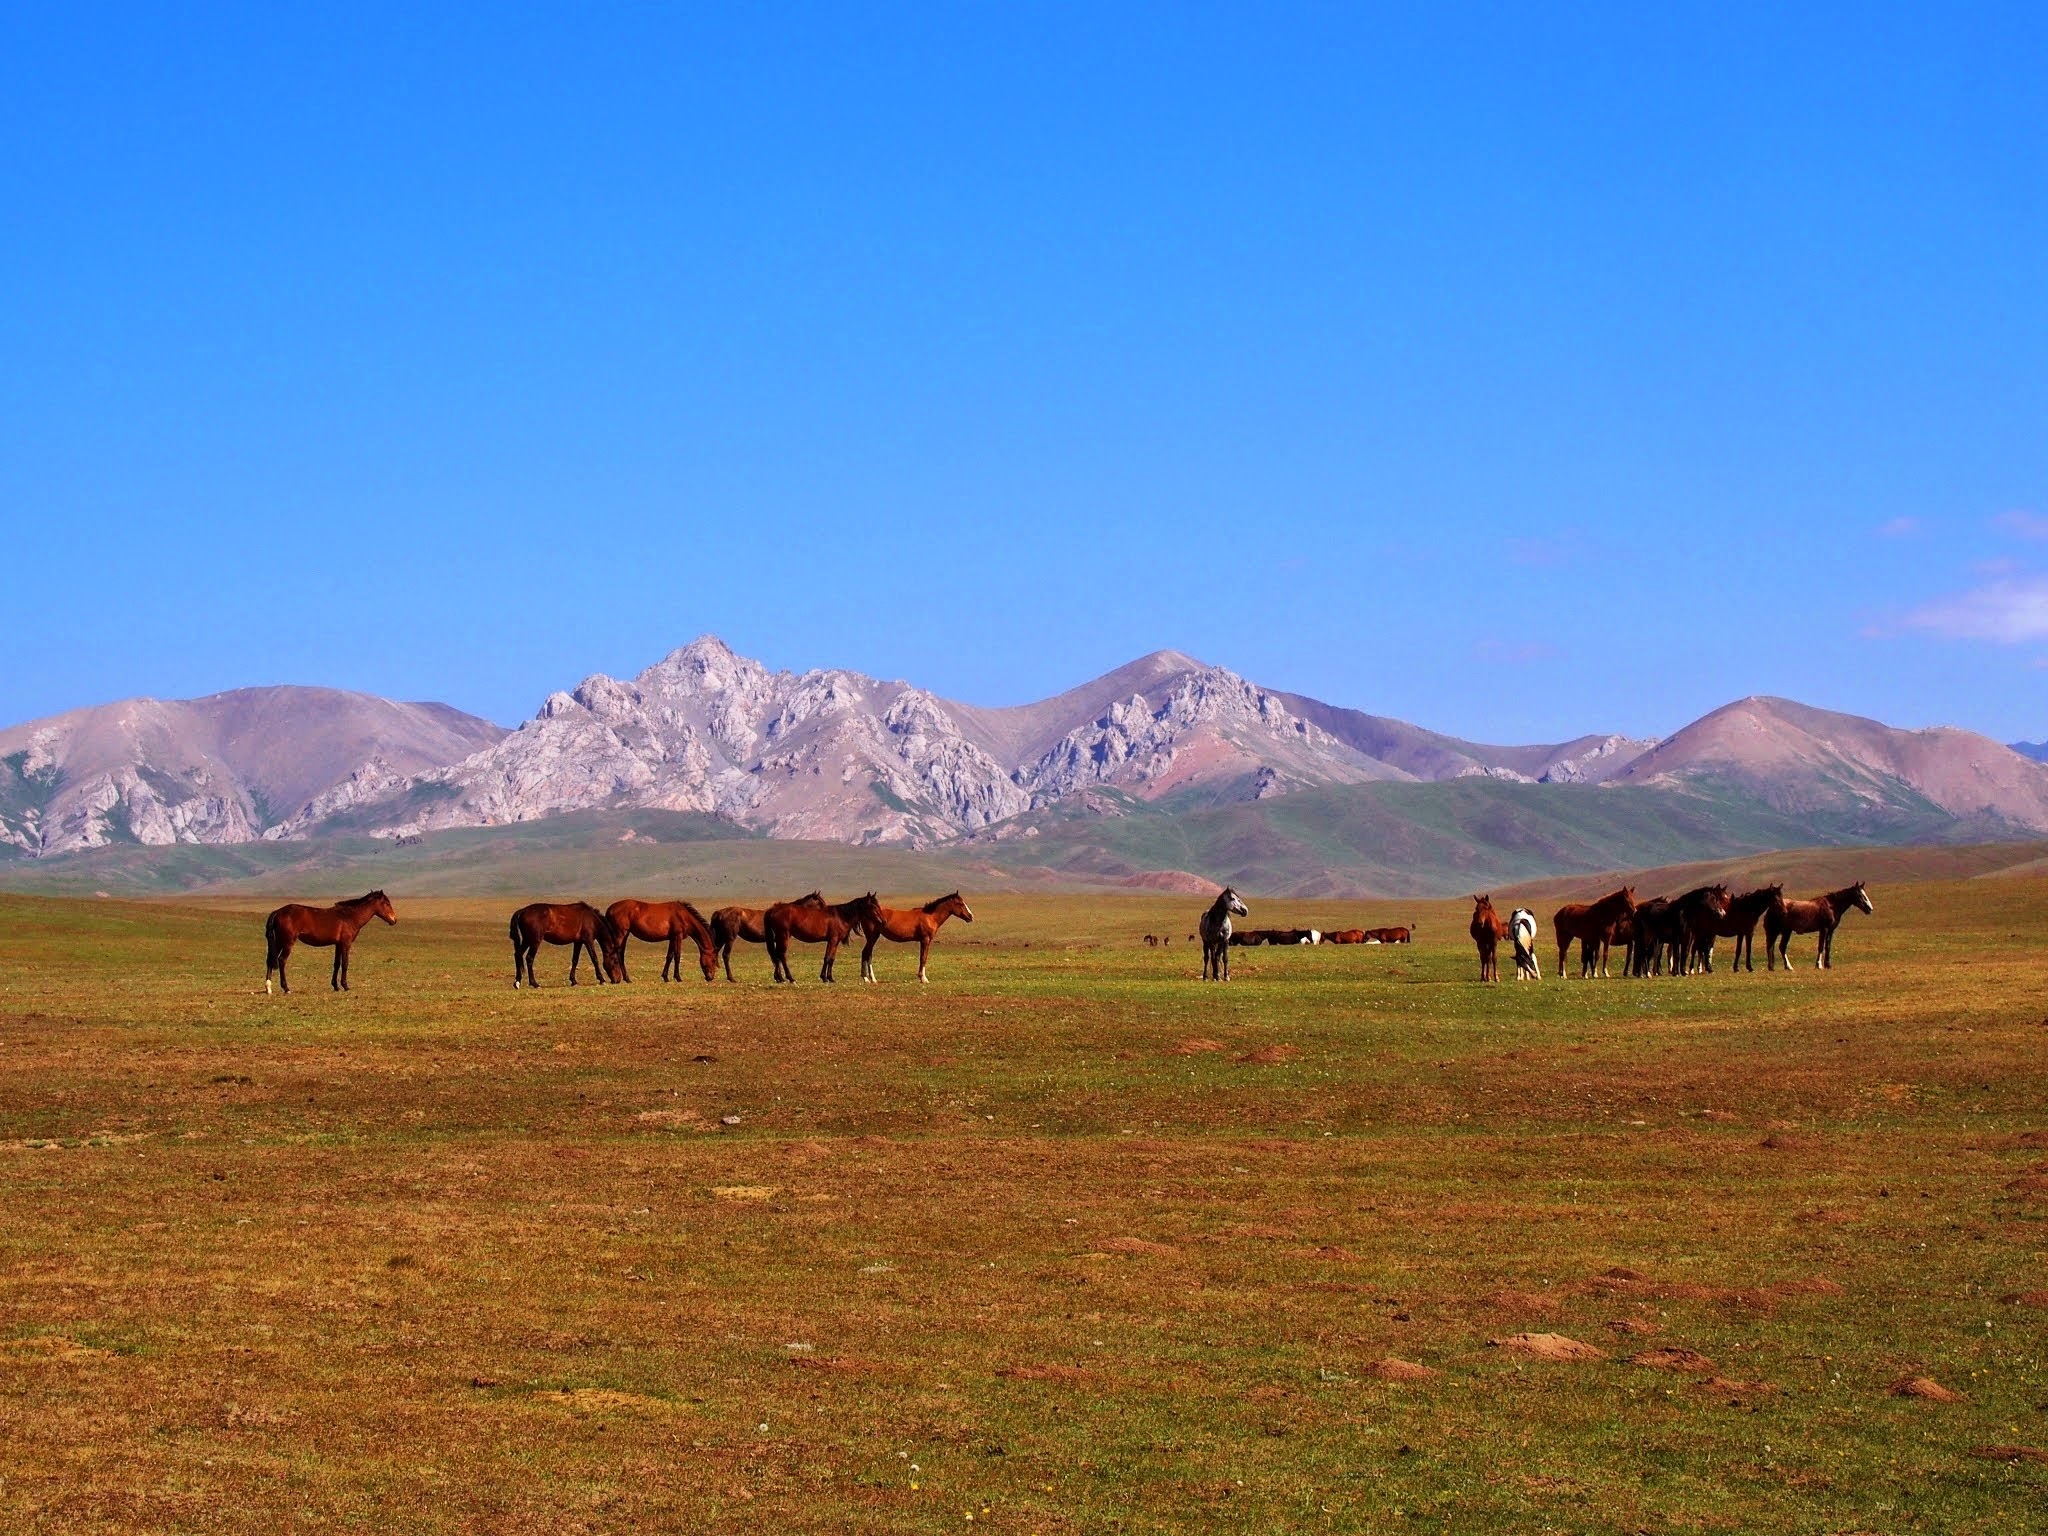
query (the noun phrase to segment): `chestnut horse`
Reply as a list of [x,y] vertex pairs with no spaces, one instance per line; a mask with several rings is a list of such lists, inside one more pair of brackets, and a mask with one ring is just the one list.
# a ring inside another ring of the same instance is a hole
[[512,914],[508,929],[515,960],[515,988],[540,985],[532,963],[542,943],[572,946],[569,985],[578,985],[577,966],[587,948],[598,984],[622,973],[623,938],[605,914],[586,902],[570,903],[533,903]]
[[695,907],[684,901],[653,902],[627,898],[613,903],[605,913],[619,936],[617,981],[631,982],[626,969],[626,941],[632,938],[668,944],[661,980],[681,980],[682,943],[685,938],[693,939],[698,946],[700,967],[707,983],[716,977],[716,955],[710,926]]
[[1808,900],[1782,901],[1764,914],[1767,947],[1767,967],[1774,970],[1781,958],[1789,972],[1789,938],[1795,934],[1814,933],[1818,938],[1816,968],[1831,969],[1832,941],[1836,928],[1851,909],[1859,909],[1870,915],[1875,910],[1863,882]]
[[1783,903],[1782,884],[1772,884],[1730,899],[1727,911],[1705,942],[1710,971],[1714,937],[1728,937],[1736,940],[1730,970],[1753,970],[1753,940],[1756,927],[1770,910]]
[[373,916],[392,926],[397,922],[391,902],[383,891],[377,890],[328,908],[289,904],[272,911],[266,918],[266,995],[270,992],[272,971],[285,994],[290,992],[285,966],[295,944],[335,948],[330,982],[331,990],[349,990],[348,967],[352,946],[361,930]]
[[788,962],[788,945],[792,938],[809,943],[823,943],[826,948],[819,979],[831,984],[837,951],[855,929],[865,930],[872,924],[879,923],[881,908],[873,891],[861,897],[837,904],[781,903],[768,909],[763,920],[766,945],[775,968],[775,981],[794,983],[794,974]]
[[1607,949],[1616,942],[1627,942],[1633,931],[1631,920],[1636,908],[1633,886],[1622,888],[1590,904],[1568,904],[1553,914],[1553,928],[1558,942],[1558,977],[1563,979],[1571,943],[1576,939],[1582,946],[1582,978],[1607,974]]
[[1230,978],[1228,950],[1231,939],[1231,916],[1248,916],[1248,908],[1231,887],[1226,887],[1202,915],[1198,924],[1203,950],[1202,980],[1226,981]]
[[[957,891],[912,910],[899,910],[877,907],[875,919],[861,924],[866,937],[861,956],[861,974],[864,982],[876,982],[871,960],[878,940],[884,938],[900,943],[917,942],[920,946],[918,981],[927,982],[926,968],[930,949],[941,926],[948,918],[958,916],[963,922],[972,923],[975,919],[962,895]],[[1147,943],[1156,944],[1156,936],[1146,935]]]
[[[733,906],[715,910],[710,920],[715,958],[723,963],[726,979],[730,982],[734,980],[731,970],[730,957],[735,942],[742,940],[757,944],[766,943],[765,917],[768,910]],[[823,907],[824,900],[820,891],[814,890],[789,904]]]
[[1498,978],[1497,950],[1501,939],[1509,936],[1509,927],[1499,916],[1492,904],[1490,894],[1472,896],[1475,905],[1469,931],[1478,950],[1481,982],[1495,982]]

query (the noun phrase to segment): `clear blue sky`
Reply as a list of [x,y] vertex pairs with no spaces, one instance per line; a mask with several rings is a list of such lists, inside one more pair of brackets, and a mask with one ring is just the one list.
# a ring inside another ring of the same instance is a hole
[[1752,691],[2009,738],[2048,732],[2048,7],[1123,6],[346,7],[12,7],[0,56],[0,513],[12,566],[0,632],[0,721],[113,698],[295,680],[448,701],[510,722],[593,669],[629,674],[704,630],[778,666],[846,665],[981,703],[1023,702],[1168,645],[1275,684],[1483,739],[1549,739],[1593,728],[1659,732]]

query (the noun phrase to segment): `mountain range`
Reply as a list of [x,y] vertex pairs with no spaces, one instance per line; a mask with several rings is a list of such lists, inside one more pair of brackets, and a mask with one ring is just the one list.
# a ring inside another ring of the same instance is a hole
[[0,854],[40,858],[126,842],[227,844],[357,835],[410,840],[450,829],[505,826],[577,811],[689,812],[769,837],[910,848],[995,848],[1057,869],[1262,868],[1275,848],[1367,869],[1388,847],[1436,848],[1453,864],[1475,836],[1574,868],[1630,849],[1670,858],[1792,843],[1998,840],[2048,833],[2048,766],[1981,736],[1954,729],[1908,731],[1775,698],[1740,699],[1658,742],[1602,733],[1543,745],[1489,746],[1270,688],[1171,650],[1153,653],[1052,699],[989,709],[842,669],[778,673],[704,636],[628,680],[596,674],[545,699],[533,717],[511,731],[440,704],[400,703],[322,688],[252,688],[190,701],[129,700],[0,729]]

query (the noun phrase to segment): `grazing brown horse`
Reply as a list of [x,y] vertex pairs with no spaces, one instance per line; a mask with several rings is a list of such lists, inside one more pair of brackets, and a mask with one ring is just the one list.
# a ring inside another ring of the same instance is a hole
[[605,914],[586,902],[568,903],[533,903],[512,914],[508,929],[515,960],[515,987],[540,985],[532,963],[542,943],[573,946],[569,978],[570,986],[578,985],[577,966],[587,948],[598,984],[603,984],[609,975],[622,974],[623,938]]
[[[957,916],[964,922],[973,923],[973,914],[958,891],[927,903],[919,909],[899,910],[877,907],[875,919],[861,923],[865,938],[861,958],[862,981],[876,982],[871,959],[877,943],[882,937],[898,943],[918,942],[919,948],[918,981],[927,982],[926,970],[930,949],[939,929],[948,918]],[[1156,944],[1156,936],[1146,935],[1148,944]]]
[[855,929],[866,930],[880,922],[881,907],[873,891],[844,903],[824,905],[781,903],[768,909],[763,920],[766,945],[775,968],[775,981],[794,983],[794,974],[788,962],[788,947],[791,939],[826,945],[819,980],[832,983],[837,950]]
[[1730,970],[1753,970],[1753,940],[1756,927],[1771,909],[1783,903],[1782,884],[1772,884],[1730,898],[1726,912],[1704,940],[1707,968],[1710,972],[1715,938],[1726,937],[1736,940]]
[[708,982],[716,977],[716,956],[711,928],[700,912],[686,901],[653,902],[627,898],[613,903],[605,913],[619,937],[617,981],[631,982],[626,969],[626,941],[633,938],[651,942],[666,942],[667,948],[661,980],[681,980],[682,944],[685,937],[696,941],[703,978]]
[[1500,941],[1509,935],[1509,928],[1492,905],[1490,893],[1472,897],[1475,905],[1469,931],[1478,950],[1480,965],[1480,981],[1495,982],[1498,978],[1497,952]]
[[1836,928],[1851,909],[1859,909],[1870,915],[1875,910],[1863,882],[1859,882],[1810,900],[1781,901],[1777,907],[1767,910],[1764,917],[1767,945],[1767,968],[1774,970],[1781,958],[1789,971],[1789,938],[1795,934],[1814,933],[1818,939],[1816,968],[1831,969],[1832,941]]
[[1568,904],[1553,914],[1553,928],[1558,942],[1558,977],[1563,979],[1571,942],[1580,941],[1582,952],[1582,978],[1607,974],[1607,952],[1615,942],[1627,943],[1633,932],[1631,921],[1636,907],[1633,887],[1624,887],[1590,904]]
[[1326,944],[1361,944],[1369,942],[1365,929],[1353,929],[1325,932],[1322,937],[1322,942]]
[[1365,942],[1384,944],[1406,944],[1412,941],[1412,926],[1393,926],[1367,930]]
[[390,899],[379,889],[329,908],[289,904],[272,911],[266,918],[266,994],[270,992],[272,971],[286,995],[290,991],[285,966],[295,944],[302,943],[315,947],[334,947],[335,953],[330,981],[332,990],[349,990],[348,967],[351,949],[360,931],[373,917],[393,926],[397,921]]
[[[723,963],[726,979],[730,982],[734,980],[731,970],[730,957],[734,944],[739,941],[761,944],[766,942],[765,920],[767,909],[734,906],[717,909],[712,915],[711,924],[715,957]],[[788,904],[822,907],[825,903],[821,891],[814,890]]]

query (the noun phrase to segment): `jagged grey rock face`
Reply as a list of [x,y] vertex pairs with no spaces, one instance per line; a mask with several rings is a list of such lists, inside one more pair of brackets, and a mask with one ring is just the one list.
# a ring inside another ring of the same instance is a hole
[[1602,783],[1659,743],[1654,739],[1636,739],[1610,734],[1592,748],[1557,760],[1549,764],[1540,778],[1541,783]]
[[[1207,778],[1242,778],[1247,799],[1301,786],[1372,778],[1362,756],[1287,710],[1278,698],[1223,669],[1189,666],[1156,699],[1134,694],[1015,765],[1002,762],[974,739],[939,698],[920,688],[835,669],[779,674],[705,636],[628,681],[597,674],[547,698],[533,719],[495,746],[458,764],[390,788],[390,833],[531,819],[565,811],[623,804],[711,813],[779,836],[919,846],[968,834],[1103,784],[1148,797]],[[280,835],[304,835],[334,812],[315,803]]]

